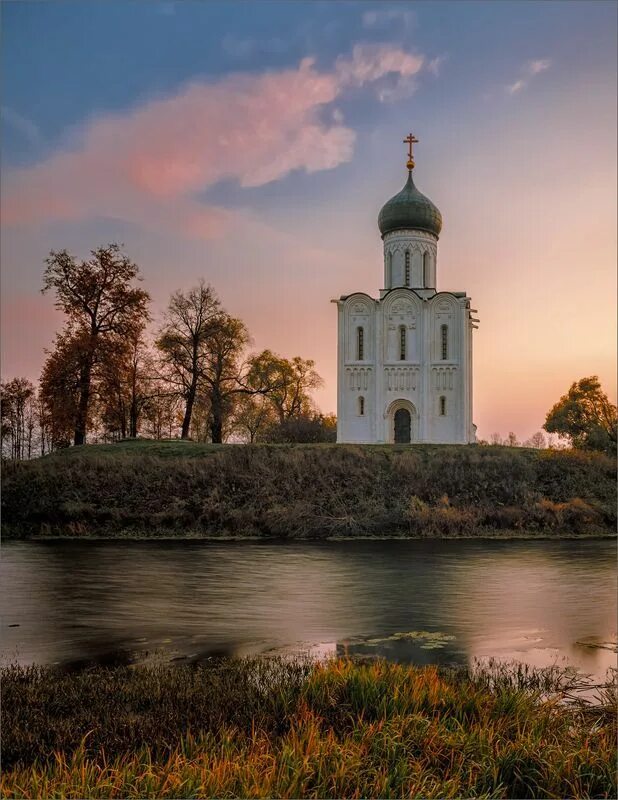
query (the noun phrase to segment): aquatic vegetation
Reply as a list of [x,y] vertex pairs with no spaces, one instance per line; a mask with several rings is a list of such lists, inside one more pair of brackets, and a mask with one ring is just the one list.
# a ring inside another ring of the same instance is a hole
[[421,649],[441,649],[445,647],[448,642],[455,640],[456,636],[437,631],[433,632],[423,631],[411,631],[407,632],[398,632],[386,637],[354,640],[352,643],[358,643],[370,646],[381,646],[390,642],[396,642],[408,640],[413,641],[419,645]]
[[608,690],[602,706],[569,706],[560,701],[568,683],[562,673],[493,665],[462,671],[398,665],[380,661],[365,666],[346,659],[314,664],[276,659],[222,662],[210,668],[96,669],[69,674],[41,668],[11,668],[3,673],[3,770],[0,786],[3,797],[173,798],[196,797],[420,797],[425,798],[614,797],[618,788],[615,773],[616,695]]

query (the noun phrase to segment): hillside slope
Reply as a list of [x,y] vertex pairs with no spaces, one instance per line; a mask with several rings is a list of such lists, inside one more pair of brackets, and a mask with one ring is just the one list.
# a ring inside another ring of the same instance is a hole
[[322,445],[205,445],[177,442],[135,442],[70,449],[29,462],[4,465],[2,485],[3,531],[4,537],[57,536],[251,536],[288,538],[373,535],[424,536],[475,536],[509,532],[521,535],[590,535],[615,533],[616,516],[616,465],[604,455],[574,451],[538,451],[519,448],[421,445],[410,447]]

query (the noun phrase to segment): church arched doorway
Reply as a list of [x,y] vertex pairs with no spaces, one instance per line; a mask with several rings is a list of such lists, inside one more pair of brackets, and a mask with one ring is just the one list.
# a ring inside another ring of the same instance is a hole
[[413,403],[406,399],[401,398],[392,402],[385,411],[384,417],[386,428],[384,441],[399,444],[409,444],[418,440],[418,428],[419,422],[417,412]]
[[395,411],[394,418],[394,442],[397,444],[409,444],[411,441],[411,416],[409,410],[405,408],[400,408]]

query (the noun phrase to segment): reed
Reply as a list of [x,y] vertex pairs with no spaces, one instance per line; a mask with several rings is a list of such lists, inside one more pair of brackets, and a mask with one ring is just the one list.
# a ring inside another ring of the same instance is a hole
[[[563,673],[497,666],[465,671],[340,660],[319,664],[257,659],[222,663],[213,668],[146,668],[134,671],[99,669],[60,677],[54,670],[13,668],[4,675],[3,751],[10,744],[10,764],[5,763],[0,785],[3,798],[239,797],[355,798],[362,797],[483,798],[614,797],[618,789],[615,768],[616,717],[615,692],[607,690],[605,707],[573,707],[561,702],[571,679]],[[48,723],[55,732],[37,751],[14,727]],[[125,728],[138,726],[137,718],[159,713],[167,719],[167,725],[148,735],[119,735]],[[112,694],[128,686],[113,713],[103,710]],[[185,725],[185,715],[204,691],[208,699]],[[154,710],[163,701],[167,712]],[[72,730],[77,719],[78,737]]]

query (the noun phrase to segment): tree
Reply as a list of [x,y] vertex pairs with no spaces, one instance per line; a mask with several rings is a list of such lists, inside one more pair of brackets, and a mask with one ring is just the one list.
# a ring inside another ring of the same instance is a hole
[[204,376],[210,354],[208,344],[221,320],[222,312],[220,302],[212,287],[201,281],[198,286],[191,289],[185,294],[179,291],[175,292],[170,299],[163,324],[156,345],[161,353],[164,368],[163,379],[179,397],[183,398],[185,406],[181,432],[181,439],[187,439],[189,435],[193,410],[197,395],[204,382]]
[[[56,335],[55,347],[48,354],[43,369],[40,381],[40,398],[49,421],[49,437],[51,450],[69,446],[75,430],[75,424],[78,413],[80,385],[80,370],[85,358],[83,350],[89,348],[89,337],[84,332],[73,334],[69,330]],[[92,405],[89,401],[87,412],[90,417],[92,414]],[[88,417],[84,423],[89,424]]]
[[121,339],[140,329],[148,318],[149,294],[143,290],[134,286],[133,282],[140,279],[138,266],[120,251],[119,245],[113,243],[92,251],[88,261],[78,261],[65,250],[50,252],[44,277],[44,292],[54,289],[56,296],[56,306],[66,314],[65,336],[74,336],[79,345],[73,352],[79,357],[78,370],[79,376],[73,435],[75,446],[86,442],[93,381],[93,369],[107,340],[115,336]]
[[136,329],[120,342],[112,341],[112,346],[103,361],[101,368],[101,377],[98,392],[100,397],[102,421],[110,432],[114,432],[123,437],[137,438],[140,422],[144,409],[150,400],[154,385],[155,375],[155,368],[141,330]]
[[555,433],[569,439],[573,447],[580,449],[596,450],[615,455],[617,440],[617,409],[603,392],[597,375],[583,378],[572,384],[567,393],[561,397],[548,413],[543,427],[549,433]]
[[268,433],[278,422],[272,403],[264,394],[247,394],[240,397],[236,407],[234,418],[234,428],[242,437],[250,443],[262,442],[267,440]]
[[205,362],[203,373],[205,389],[210,408],[210,421],[211,441],[218,444],[223,441],[224,428],[230,421],[236,401],[241,394],[254,393],[244,384],[243,369],[241,362],[242,354],[249,340],[249,335],[244,323],[240,320],[222,313],[207,342],[208,357]]
[[547,447],[547,443],[546,438],[542,431],[538,431],[528,440],[524,444],[524,446],[533,448],[538,449],[544,449]]
[[515,433],[511,431],[509,432],[506,441],[505,439],[505,444],[510,447],[516,447],[520,445],[520,443]]
[[492,433],[490,437],[490,441],[491,445],[502,445],[503,443],[501,436],[499,433],[495,432],[496,433]]
[[290,419],[308,415],[313,411],[313,405],[309,394],[310,390],[321,387],[323,381],[314,368],[316,363],[312,360],[295,357],[291,360],[280,357],[267,349],[251,360],[247,379],[248,383],[254,390],[267,396],[274,409],[280,424]]
[[32,457],[33,435],[36,423],[36,410],[35,387],[27,378],[15,378],[1,386],[1,420],[2,452],[5,453],[5,444],[8,440],[7,452],[10,458],[16,460]]
[[148,400],[143,409],[143,415],[146,433],[154,439],[172,438],[182,422],[183,415],[180,408],[178,396],[169,392],[167,387],[163,382],[156,380],[151,385]]
[[267,441],[279,443],[324,443],[336,441],[336,415],[323,415],[319,413],[313,412],[286,419],[283,423],[277,423],[268,430]]

